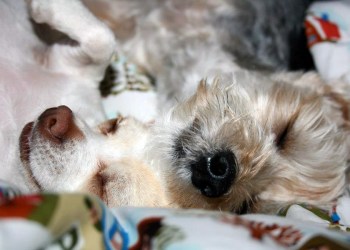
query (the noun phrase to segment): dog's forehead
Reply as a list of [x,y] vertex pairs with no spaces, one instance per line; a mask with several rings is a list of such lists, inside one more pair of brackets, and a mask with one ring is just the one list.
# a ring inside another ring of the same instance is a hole
[[205,119],[209,122],[225,119],[228,117],[236,116],[248,115],[250,111],[252,102],[248,92],[245,87],[235,83],[227,83],[217,82],[210,85],[200,85],[194,95],[185,101],[180,103],[172,110],[170,119],[174,121],[191,121],[195,119]]
[[[194,109],[191,117],[185,117],[182,123],[174,121],[180,126],[175,129],[172,145],[177,154],[184,151],[187,152],[186,159],[199,157],[197,154],[209,154],[224,150],[229,150],[235,153],[239,161],[241,158],[246,166],[248,162],[253,162],[252,159],[247,160],[248,155],[252,158],[256,157],[264,152],[269,152],[271,145],[272,137],[265,133],[261,125],[256,118],[251,115],[251,107],[247,95],[242,98],[238,97],[238,103],[230,100],[230,93],[235,96],[239,92],[234,86],[229,89],[220,89],[220,91],[215,90],[211,93],[207,93],[207,97],[204,102],[197,106],[191,107]],[[266,149],[259,148],[260,145],[266,145]]]

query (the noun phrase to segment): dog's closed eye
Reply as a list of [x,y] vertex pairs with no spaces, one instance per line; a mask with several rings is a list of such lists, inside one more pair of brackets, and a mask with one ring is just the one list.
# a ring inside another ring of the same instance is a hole
[[276,132],[275,144],[278,150],[281,151],[285,150],[290,142],[292,131],[296,118],[296,116],[293,117],[293,118],[287,121],[288,122],[280,126],[275,130]]
[[118,129],[119,125],[124,119],[124,117],[120,116],[116,117],[118,118],[107,120],[109,121],[104,122],[98,126],[99,129],[102,134],[107,135],[116,133],[116,132]]
[[291,128],[291,124],[289,122],[281,131],[280,133],[276,135],[275,144],[277,146],[278,150],[283,150],[286,144],[289,132]]

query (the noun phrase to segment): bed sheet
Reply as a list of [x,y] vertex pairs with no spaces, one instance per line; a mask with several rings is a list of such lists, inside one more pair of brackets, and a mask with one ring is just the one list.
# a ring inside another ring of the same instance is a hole
[[111,249],[184,249],[188,250],[213,249],[350,249],[350,198],[346,196],[340,198],[331,211],[326,211],[303,204],[295,204],[287,208],[277,215],[248,214],[241,216],[229,213],[216,211],[136,207],[107,208],[101,200],[97,197],[81,193],[46,193],[23,195],[16,189],[1,182],[0,189],[0,249]]

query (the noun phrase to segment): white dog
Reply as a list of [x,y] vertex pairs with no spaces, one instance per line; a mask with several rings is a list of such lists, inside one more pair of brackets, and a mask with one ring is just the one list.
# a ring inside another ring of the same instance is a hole
[[[167,204],[156,175],[142,160],[144,147],[149,133],[148,127],[131,118],[118,118],[104,122],[94,130],[89,128],[105,120],[101,107],[98,87],[116,46],[114,35],[106,26],[91,14],[79,0],[59,0],[55,1],[37,0],[28,1],[28,6],[21,0],[0,2],[0,12],[3,20],[0,25],[3,37],[0,41],[1,54],[0,59],[1,66],[0,103],[1,109],[0,138],[1,178],[20,188],[24,192],[57,191],[88,191],[100,196],[109,206],[124,205],[139,205],[158,206]],[[70,39],[49,45],[38,39],[36,23],[44,23],[66,35]],[[77,119],[75,114],[83,117],[84,121]],[[27,123],[35,119],[36,123]]]
[[[80,1],[62,0],[49,1],[41,0],[28,1],[28,7],[23,0],[5,0],[0,2],[0,13],[1,17],[0,28],[2,35],[0,41],[0,97],[0,115],[1,119],[0,126],[0,140],[1,178],[21,186],[20,174],[16,173],[16,166],[21,165],[17,155],[18,137],[25,123],[34,119],[46,108],[62,105],[67,105],[77,113],[83,116],[88,124],[93,125],[105,120],[101,106],[98,85],[114,51],[116,45],[113,33],[84,7]],[[70,38],[54,44],[49,45],[39,39],[34,30],[35,23],[45,23]]]
[[22,186],[32,191],[85,191],[98,195],[109,206],[131,205],[136,206],[167,206],[165,193],[160,183],[156,172],[145,161],[145,150],[150,134],[149,127],[131,118],[125,118],[119,117],[100,124],[96,129],[92,129],[74,115],[68,107],[60,106],[56,108],[50,108],[43,112],[35,122],[27,123],[20,137],[20,156],[22,163],[20,167],[23,178]]

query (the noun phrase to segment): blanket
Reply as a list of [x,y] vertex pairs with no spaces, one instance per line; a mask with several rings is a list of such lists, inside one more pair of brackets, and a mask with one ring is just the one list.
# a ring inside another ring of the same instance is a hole
[[350,249],[350,198],[346,196],[339,199],[330,212],[302,204],[296,204],[289,207],[276,216],[258,214],[238,215],[215,211],[156,208],[119,207],[111,209],[106,207],[98,197],[80,193],[46,193],[23,195],[17,190],[1,182],[0,189],[0,249],[92,249],[96,250],[103,249],[197,249],[332,249]]
[[329,81],[340,79],[350,82],[350,2],[342,0],[329,0],[327,1],[315,1],[309,8],[305,21],[305,25],[309,48],[314,60],[315,64],[317,70],[324,79]]

